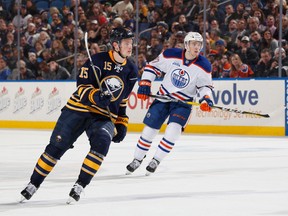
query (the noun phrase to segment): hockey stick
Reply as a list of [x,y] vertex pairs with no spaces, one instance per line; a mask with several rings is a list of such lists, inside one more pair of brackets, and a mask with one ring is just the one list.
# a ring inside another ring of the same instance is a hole
[[[260,117],[269,118],[270,118],[269,114],[263,114],[252,112],[246,111],[242,111],[235,109],[222,107],[213,105],[212,108],[220,109],[221,110],[225,111],[238,113],[243,114],[255,115]],[[190,105],[199,106],[200,106],[200,103],[194,102],[184,101],[173,98],[167,97],[169,96],[155,95],[149,95],[150,97],[158,99],[166,100],[170,102],[180,102],[185,103]]]
[[[91,66],[95,75],[96,81],[98,85],[101,92],[102,93],[103,93],[103,89],[100,82],[99,78],[97,74],[97,72],[95,68],[97,68],[100,72],[101,74],[101,69],[97,66],[94,65],[89,51],[88,42],[88,32],[85,32],[84,40],[85,44],[86,51],[90,62],[90,66]],[[110,120],[113,122],[113,119],[108,105],[106,108],[107,109]],[[114,137],[117,133],[117,130],[115,126],[114,129]]]

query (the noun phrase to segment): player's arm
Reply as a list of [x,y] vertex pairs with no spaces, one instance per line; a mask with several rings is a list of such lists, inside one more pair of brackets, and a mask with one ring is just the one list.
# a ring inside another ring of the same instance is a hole
[[206,111],[210,112],[212,109],[213,104],[214,106],[212,99],[211,100],[212,96],[213,87],[212,82],[211,65],[210,62],[203,66],[205,66],[203,70],[203,73],[200,74],[198,78],[197,85],[196,85],[199,97],[200,108],[202,111]]
[[138,84],[139,86],[138,90],[137,95],[138,98],[144,100],[148,99],[148,98],[151,93],[151,83],[157,78],[155,77],[160,77],[162,76],[164,72],[159,68],[162,68],[164,60],[163,54],[160,54],[158,57],[145,66],[144,71],[142,75],[141,79]]
[[79,97],[82,104],[90,106],[91,105],[95,105],[100,107],[103,108],[107,107],[110,103],[111,98],[111,94],[106,90],[101,91],[98,85],[97,86],[96,76],[101,77],[101,74],[99,70],[95,70],[96,74],[95,75],[94,71],[89,64],[89,62],[86,62],[80,69],[79,76],[78,74],[77,81],[77,92]]

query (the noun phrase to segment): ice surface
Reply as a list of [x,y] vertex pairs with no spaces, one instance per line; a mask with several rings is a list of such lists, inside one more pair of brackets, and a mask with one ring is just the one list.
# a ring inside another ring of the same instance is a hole
[[31,130],[5,130],[1,129],[0,137],[0,216],[56,216],[60,215],[73,216],[97,215],[106,216],[222,216],[288,216],[288,143],[286,137],[248,137],[216,135],[191,135],[183,134],[168,157],[163,160],[155,174],[145,177],[145,167],[152,158],[162,134],[157,136],[149,153],[139,169],[132,176],[125,176],[125,166],[132,161],[135,146],[140,134],[129,134],[123,143],[118,144],[112,143],[110,151],[101,168],[92,181],[85,189],[85,194],[78,203],[71,205],[66,204],[69,192],[77,177],[83,160],[89,150],[89,146],[85,135],[81,136],[75,144],[75,148],[70,150],[64,155],[33,197],[24,203],[17,203],[20,199],[20,192],[27,184],[36,162],[49,140],[51,131]]

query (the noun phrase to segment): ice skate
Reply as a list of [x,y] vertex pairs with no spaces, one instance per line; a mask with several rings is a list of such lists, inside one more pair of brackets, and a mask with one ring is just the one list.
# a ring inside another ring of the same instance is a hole
[[31,183],[29,183],[25,188],[25,189],[21,191],[22,198],[21,196],[20,202],[22,202],[26,200],[28,200],[34,195],[38,188],[34,185]]
[[154,158],[150,161],[150,162],[146,168],[147,172],[146,171],[146,176],[148,176],[152,173],[154,173],[160,163],[159,161]]
[[140,162],[140,160],[134,158],[132,162],[126,166],[127,172],[126,170],[126,175],[130,175],[131,174],[138,168],[139,168],[143,160],[143,158]]
[[83,186],[78,183],[75,183],[72,188],[69,194],[69,197],[66,203],[68,204],[72,204],[71,203],[79,201],[80,197],[80,195],[84,190]]

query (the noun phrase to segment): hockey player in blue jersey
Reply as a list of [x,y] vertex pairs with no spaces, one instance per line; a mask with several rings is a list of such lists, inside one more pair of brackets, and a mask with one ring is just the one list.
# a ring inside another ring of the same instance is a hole
[[[145,67],[139,86],[137,96],[141,99],[146,100],[151,93],[151,83],[158,77],[165,76],[156,95],[164,96],[183,101],[194,101],[198,93],[200,97],[199,103],[201,103],[200,108],[203,111],[210,111],[213,104],[211,99],[212,89],[211,64],[204,56],[199,55],[201,49],[203,45],[203,38],[198,32],[189,32],[184,39],[185,50],[175,48],[167,49]],[[149,108],[143,122],[145,126],[137,143],[133,161],[127,165],[127,174],[133,173],[141,164],[152,144],[153,139],[158,134],[160,127],[168,117],[167,127],[164,135],[160,142],[152,160],[151,160],[146,168],[147,174],[154,173],[157,167],[173,148],[189,120],[192,108],[191,106],[182,102],[170,102],[166,100],[159,99],[155,99]]]
[[[90,182],[100,167],[105,156],[107,155],[111,141],[116,142],[121,142],[126,135],[128,122],[128,117],[126,114],[126,109],[128,97],[134,86],[137,80],[137,67],[128,58],[132,55],[133,39],[134,35],[131,31],[123,28],[117,28],[112,31],[110,38],[113,50],[96,54],[92,56],[93,67],[98,69],[94,71],[89,60],[81,67],[77,80],[77,89],[72,95],[63,109],[50,138],[50,142],[47,146],[37,162],[27,187],[21,192],[22,196],[22,201],[30,199],[59,160],[68,149],[73,147],[73,144],[84,131],[89,138],[90,146],[90,150],[84,160],[77,180],[70,192],[67,203],[74,201],[78,201],[83,190]],[[117,135],[113,134],[116,127]],[[100,83],[101,87],[97,84]]]

